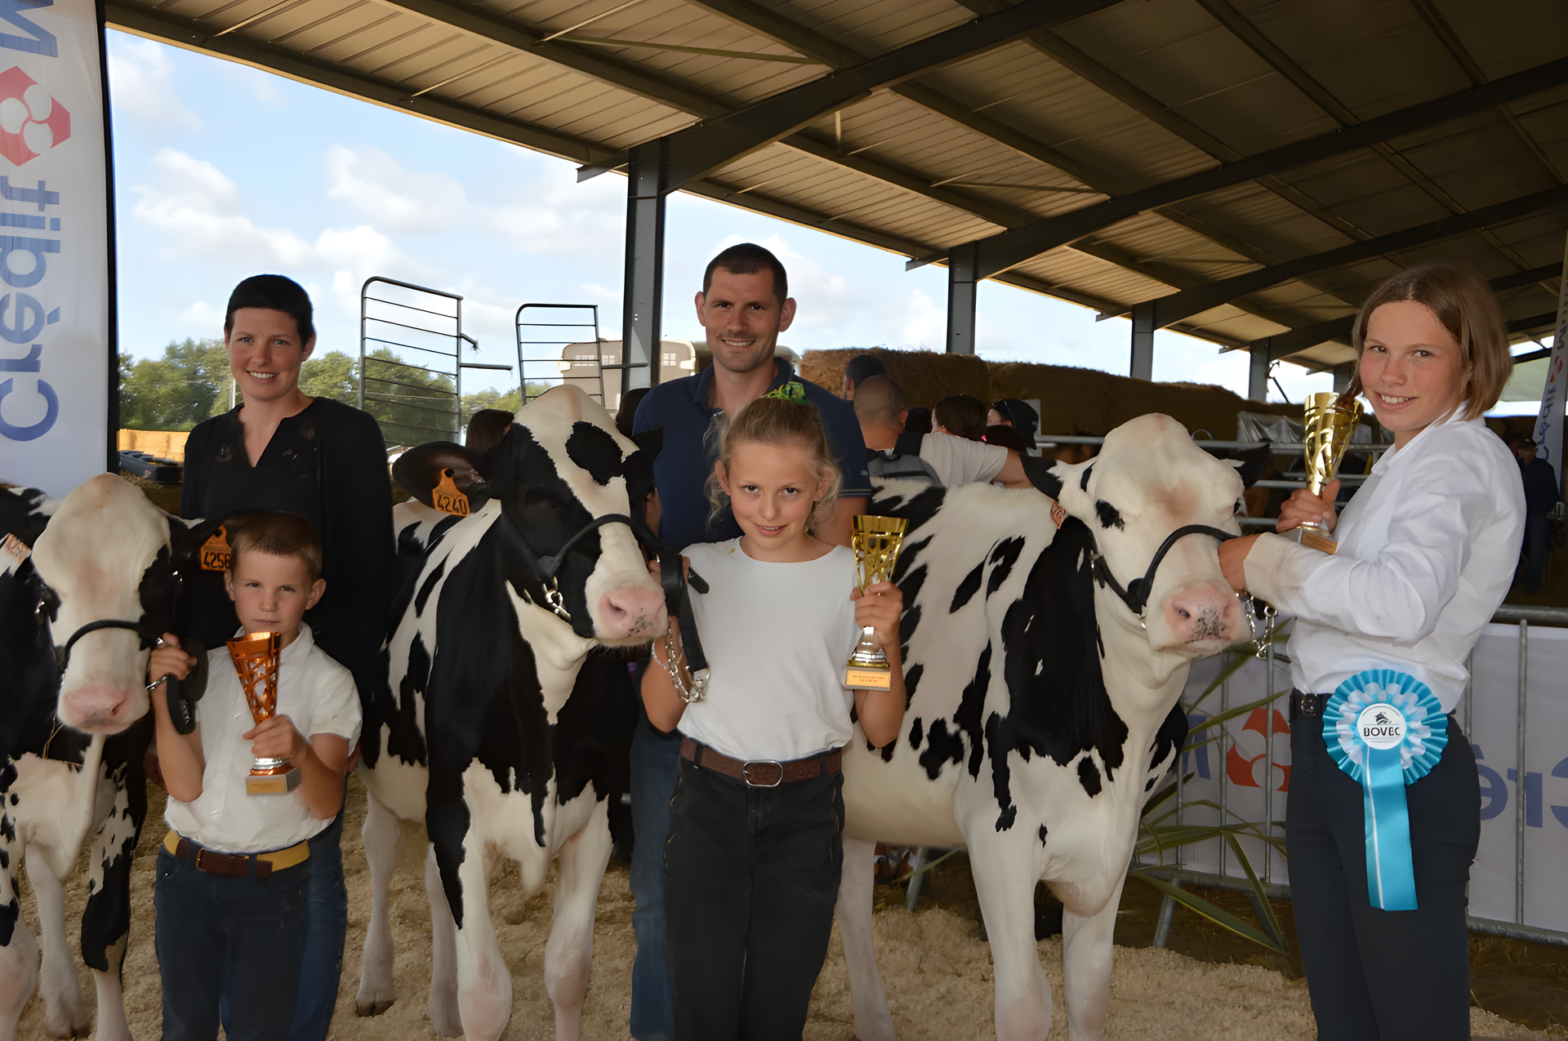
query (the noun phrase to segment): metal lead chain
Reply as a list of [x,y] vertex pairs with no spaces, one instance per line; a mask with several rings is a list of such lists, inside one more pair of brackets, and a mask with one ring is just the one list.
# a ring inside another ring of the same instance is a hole
[[1262,601],[1264,622],[1263,629],[1259,634],[1257,614],[1255,610],[1256,600],[1249,594],[1242,593],[1238,595],[1248,622],[1251,641],[1256,649],[1256,657],[1261,660],[1266,660],[1268,646],[1271,641],[1277,621],[1277,609],[1271,604]]
[[704,699],[710,671],[704,668],[692,674],[682,665],[670,664],[677,661],[677,655],[684,660],[684,650],[677,647],[676,626],[672,624],[666,630],[664,637],[665,660],[661,660],[657,654],[652,655],[655,662],[669,675],[675,691],[682,701],[689,705]]

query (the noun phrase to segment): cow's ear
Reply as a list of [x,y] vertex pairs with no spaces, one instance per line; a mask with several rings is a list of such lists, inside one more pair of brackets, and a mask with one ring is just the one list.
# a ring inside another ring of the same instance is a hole
[[199,554],[205,543],[229,518],[222,516],[188,520],[170,514],[168,518],[170,533],[170,563],[175,571],[193,570],[199,567]]
[[58,501],[49,499],[43,491],[33,488],[0,488],[0,542],[7,535],[13,536],[30,550],[47,525],[49,518],[58,506]]
[[654,461],[662,450],[663,436],[662,426],[633,434],[631,438],[638,447],[646,456],[650,464]]
[[1095,508],[1094,497],[1088,490],[1092,480],[1095,460],[1091,459],[1083,463],[1071,464],[1057,462],[1052,470],[1061,482],[1060,493],[1057,498],[1067,513],[1088,524],[1095,520]]
[[421,445],[402,454],[392,466],[393,478],[418,501],[428,506],[433,506],[433,492],[445,477],[450,477],[456,489],[467,497],[470,511],[480,508],[490,498],[489,474],[494,459],[483,457],[456,443],[441,441]]

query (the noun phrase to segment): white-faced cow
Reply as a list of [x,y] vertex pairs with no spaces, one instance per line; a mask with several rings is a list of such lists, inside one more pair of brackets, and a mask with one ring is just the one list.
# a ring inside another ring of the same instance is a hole
[[[119,979],[130,927],[130,865],[146,810],[143,756],[153,735],[144,676],[153,640],[173,628],[179,569],[208,533],[206,525],[189,526],[152,506],[138,489],[115,476],[100,474],[56,504],[35,490],[0,491],[0,728],[0,1041],[12,1039],[23,1007],[40,981],[38,946],[22,918],[17,886],[18,859],[23,853],[36,898],[43,941],[41,981],[47,1032],[63,1038],[86,1032],[89,1022],[65,932],[63,884],[91,832],[89,895],[81,926],[82,957],[95,973],[98,1041],[130,1038]],[[197,694],[188,681],[184,694]]]
[[889,483],[871,508],[910,519],[897,577],[905,599],[902,633],[909,703],[899,740],[879,750],[857,741],[845,754],[846,863],[838,911],[853,991],[857,1039],[887,1041],[895,1035],[871,947],[872,843],[967,847],[995,967],[995,1027],[1000,1041],[1041,1041],[1051,1030],[1051,994],[1037,955],[1032,908],[1037,879],[1046,881],[1064,904],[1064,977],[1071,1038],[1081,1041],[1100,1038],[1109,997],[1113,925],[1144,802],[1185,739],[1186,722],[1177,704],[1192,659],[1217,652],[1245,636],[1244,612],[1219,571],[1215,534],[1236,534],[1233,516],[1243,487],[1235,469],[1196,447],[1175,420],[1151,414],[1112,430],[1098,458],[1078,466],[1057,464],[1035,482],[1057,496],[1070,516],[1058,532],[1041,495],[982,486],[927,490]]
[[[625,758],[636,713],[626,664],[608,649],[644,643],[665,631],[665,596],[648,572],[629,521],[629,494],[639,501],[652,487],[651,452],[617,433],[607,412],[577,389],[563,386],[528,404],[486,466],[489,482],[469,484],[471,514],[434,523],[428,510],[407,514],[402,549],[428,541],[422,567],[400,595],[388,644],[389,684],[366,695],[361,775],[370,797],[363,838],[372,876],[373,901],[357,1004],[361,1016],[382,1011],[394,1000],[387,897],[403,820],[424,823],[431,843],[426,869],[434,941],[429,1014],[441,1034],[494,1040],[504,1031],[511,1011],[511,981],[492,927],[488,903],[489,874],[499,855],[517,860],[526,892],[542,887],[551,857],[559,857],[553,923],[545,954],[546,986],[555,1007],[558,1038],[578,1038],[591,949],[596,899],[611,847],[606,800],[626,789]],[[436,471],[405,486],[434,485],[456,445],[417,448],[400,462],[399,475],[427,464]]]

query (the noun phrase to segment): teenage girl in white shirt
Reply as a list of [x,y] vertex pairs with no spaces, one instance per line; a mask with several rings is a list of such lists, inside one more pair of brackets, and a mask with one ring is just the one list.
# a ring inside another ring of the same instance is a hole
[[1294,690],[1291,702],[1292,770],[1287,842],[1297,926],[1319,1037],[1345,1041],[1443,1041],[1470,1037],[1466,887],[1480,832],[1478,776],[1470,744],[1452,715],[1446,716],[1447,744],[1431,772],[1405,787],[1417,910],[1380,910],[1369,899],[1363,788],[1330,757],[1322,717],[1327,694],[1363,670],[1388,668],[1420,679],[1450,714],[1465,690],[1467,656],[1508,590],[1521,545],[1524,505],[1518,466],[1480,417],[1496,403],[1512,367],[1500,309],[1483,277],[1468,267],[1440,264],[1412,269],[1383,282],[1363,305],[1352,331],[1359,372],[1349,394],[1363,393],[1395,442],[1336,521],[1333,505],[1340,482],[1329,482],[1320,498],[1300,489],[1282,507],[1278,531],[1321,519],[1340,544],[1332,557],[1270,533],[1232,540],[1219,547],[1226,578],[1296,617],[1290,644]]
[[[841,872],[844,813],[839,755],[859,722],[865,738],[878,747],[897,738],[905,706],[899,634],[902,594],[887,581],[870,586],[863,598],[856,587],[854,553],[810,533],[836,501],[840,476],[818,413],[808,404],[764,396],[734,417],[708,489],[716,505],[728,499],[743,535],[734,541],[688,547],[688,562],[708,583],[709,593],[693,596],[694,618],[709,660],[710,678],[704,699],[687,704],[668,671],[685,674],[678,633],[654,645],[657,667],[647,670],[642,689],[649,722],[662,731],[681,730],[681,756],[664,855],[668,951],[677,1041],[800,1039],[812,990],[826,953]],[[848,690],[842,683],[844,667],[864,625],[873,628],[891,663],[891,690]]]

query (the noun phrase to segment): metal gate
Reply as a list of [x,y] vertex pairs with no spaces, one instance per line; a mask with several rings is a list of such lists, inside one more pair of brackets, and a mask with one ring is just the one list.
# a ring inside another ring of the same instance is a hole
[[518,358],[524,404],[557,385],[575,385],[612,412],[619,406],[623,381],[618,375],[606,381],[606,373],[618,374],[627,368],[646,368],[645,363],[623,364],[618,341],[605,341],[600,335],[596,304],[524,303],[516,312],[515,323]]
[[378,419],[386,446],[413,446],[433,440],[463,440],[461,382],[463,369],[511,370],[511,366],[462,361],[462,344],[477,352],[478,343],[462,329],[463,296],[374,275],[362,285],[359,405]]

